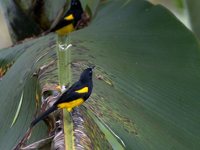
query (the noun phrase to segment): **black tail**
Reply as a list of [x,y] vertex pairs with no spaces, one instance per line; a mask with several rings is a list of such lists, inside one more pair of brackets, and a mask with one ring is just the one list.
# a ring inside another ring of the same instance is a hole
[[39,121],[44,119],[52,112],[57,109],[57,106],[54,105],[47,110],[41,114],[34,120],[32,121],[30,126],[31,128],[36,125]]

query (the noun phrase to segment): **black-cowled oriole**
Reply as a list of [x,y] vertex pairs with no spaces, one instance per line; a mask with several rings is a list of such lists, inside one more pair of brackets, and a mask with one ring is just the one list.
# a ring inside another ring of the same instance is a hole
[[31,126],[32,127],[36,124],[41,120],[45,119],[50,113],[60,108],[65,108],[70,112],[72,109],[73,108],[80,105],[85,101],[88,99],[91,94],[93,88],[92,75],[92,69],[94,68],[88,68],[84,70],[81,75],[79,81],[75,82],[67,91],[63,93],[57,101],[48,109],[43,113],[39,115],[36,119],[32,121]]
[[70,8],[66,13],[64,16],[58,23],[55,27],[50,30],[50,32],[54,32],[54,30],[57,34],[62,36],[67,34],[75,30],[77,24],[81,19],[83,12],[83,10],[81,4],[79,0],[71,0]]

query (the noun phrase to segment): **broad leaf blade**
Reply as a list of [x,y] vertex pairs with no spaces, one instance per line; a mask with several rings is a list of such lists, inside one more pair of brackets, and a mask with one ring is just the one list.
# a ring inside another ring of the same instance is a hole
[[200,63],[199,52],[200,48],[196,40],[190,31],[175,18],[171,13],[161,6],[155,6],[143,1],[131,1],[127,2],[121,1],[115,1],[103,4],[89,27],[77,32],[72,33],[72,40],[75,46],[73,55],[74,63],[95,63],[98,67],[96,72],[100,72],[96,76],[100,77],[104,76],[108,78],[112,81],[113,85],[112,87],[103,80],[95,81],[92,99],[87,105],[96,115],[104,120],[109,126],[124,142],[127,149],[195,149],[200,146],[198,141],[200,140],[199,134],[199,125],[200,121],[199,112],[199,76],[199,69]]

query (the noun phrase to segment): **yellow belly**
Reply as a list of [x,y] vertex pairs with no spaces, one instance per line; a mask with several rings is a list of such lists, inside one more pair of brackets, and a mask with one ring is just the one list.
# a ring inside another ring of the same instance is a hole
[[60,104],[58,104],[58,108],[65,108],[68,110],[66,111],[70,111],[69,112],[73,110],[71,109],[82,104],[84,101],[82,98],[81,98],[74,100],[74,101],[62,103]]
[[70,25],[65,26],[60,29],[56,30],[56,32],[58,35],[63,36],[75,30],[73,24],[68,24]]

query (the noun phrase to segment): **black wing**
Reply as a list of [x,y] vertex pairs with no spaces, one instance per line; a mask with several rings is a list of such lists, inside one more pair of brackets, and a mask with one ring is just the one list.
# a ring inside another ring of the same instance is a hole
[[78,82],[74,83],[67,91],[63,93],[59,99],[53,104],[56,105],[57,105],[64,102],[69,102],[75,100],[79,98],[83,98],[85,95],[85,93],[81,94],[76,92],[75,91],[80,89],[84,87],[85,86],[81,84],[79,80]]

